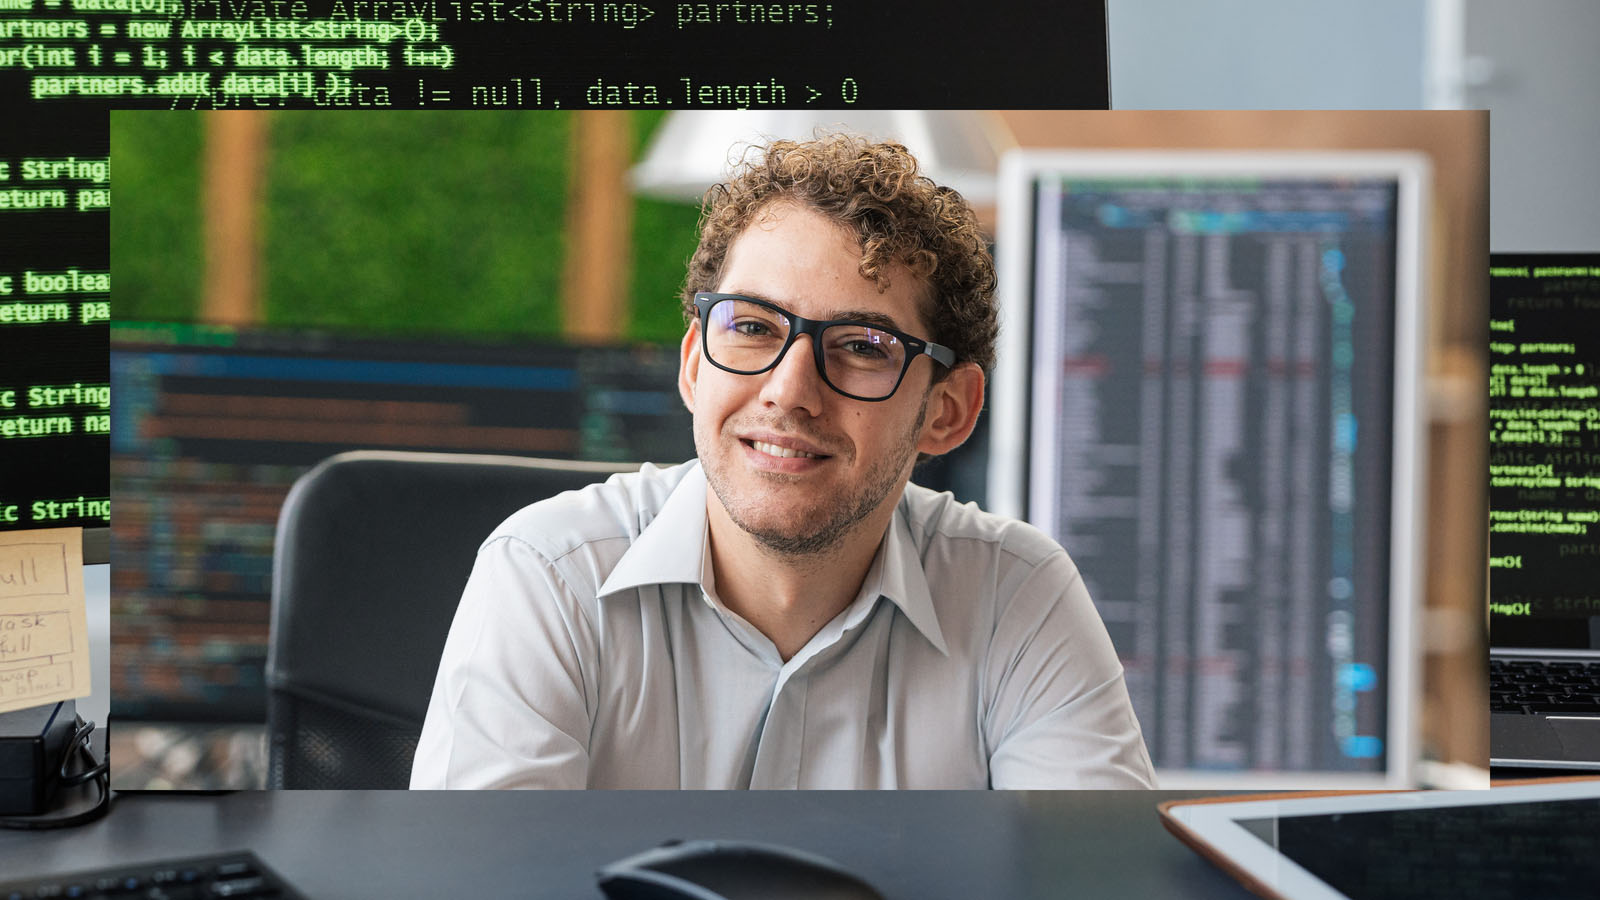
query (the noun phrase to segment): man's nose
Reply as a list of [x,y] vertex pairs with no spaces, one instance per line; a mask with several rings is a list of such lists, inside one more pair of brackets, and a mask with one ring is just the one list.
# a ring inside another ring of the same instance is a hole
[[804,410],[810,417],[819,415],[824,394],[828,389],[822,380],[816,365],[811,335],[798,335],[776,367],[766,373],[760,396],[761,401],[783,411]]

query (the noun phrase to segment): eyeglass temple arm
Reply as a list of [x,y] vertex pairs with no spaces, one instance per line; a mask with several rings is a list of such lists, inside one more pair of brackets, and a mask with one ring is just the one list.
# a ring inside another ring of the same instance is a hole
[[956,363],[956,356],[953,350],[943,345],[929,341],[924,343],[922,353],[929,356],[947,368],[954,368]]

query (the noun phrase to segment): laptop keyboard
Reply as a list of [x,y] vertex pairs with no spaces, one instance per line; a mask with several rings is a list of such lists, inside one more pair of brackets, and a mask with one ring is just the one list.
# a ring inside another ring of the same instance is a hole
[[276,900],[304,900],[303,896],[292,888],[250,852],[232,853],[92,870],[21,881],[0,883],[0,900],[34,900],[38,898],[110,898],[117,900],[210,900],[214,898],[272,898]]
[[1550,714],[1587,714],[1600,715],[1600,662],[1531,660],[1490,658],[1490,712]]

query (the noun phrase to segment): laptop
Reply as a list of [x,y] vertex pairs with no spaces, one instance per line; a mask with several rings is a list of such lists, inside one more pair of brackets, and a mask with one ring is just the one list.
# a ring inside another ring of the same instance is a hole
[[1489,436],[1489,573],[1491,766],[1600,770],[1600,254],[1491,254]]

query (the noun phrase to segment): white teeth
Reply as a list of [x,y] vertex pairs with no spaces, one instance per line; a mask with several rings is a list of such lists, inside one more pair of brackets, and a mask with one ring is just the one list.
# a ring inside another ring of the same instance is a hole
[[817,458],[817,455],[798,450],[780,447],[774,444],[752,440],[752,446],[758,451],[768,455],[783,458]]

